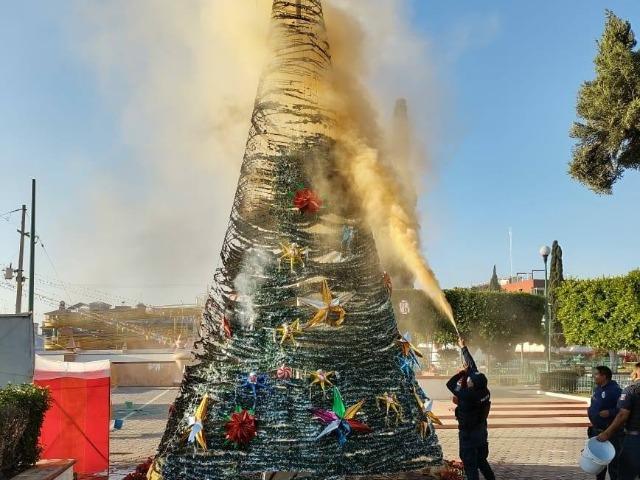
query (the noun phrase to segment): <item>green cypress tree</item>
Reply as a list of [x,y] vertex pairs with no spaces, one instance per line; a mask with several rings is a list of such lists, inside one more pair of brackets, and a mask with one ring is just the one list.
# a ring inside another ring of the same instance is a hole
[[563,261],[562,257],[563,253],[561,248],[557,240],[554,240],[551,251],[550,269],[549,278],[549,289],[548,294],[550,306],[550,313],[554,321],[554,338],[558,338],[562,331],[561,325],[557,320],[558,297],[557,292],[559,287],[564,280],[563,271]]
[[573,124],[570,135],[578,140],[573,150],[569,170],[570,175],[596,192],[602,194],[611,194],[614,183],[621,178],[627,169],[640,169],[640,54],[635,50],[636,40],[629,22],[621,19],[608,10],[604,33],[598,43],[598,52],[594,60],[596,73],[596,79],[584,83],[579,91],[576,110],[581,120]]
[[501,288],[497,274],[496,267],[494,264],[492,275],[489,283],[488,290],[493,291],[501,291]]

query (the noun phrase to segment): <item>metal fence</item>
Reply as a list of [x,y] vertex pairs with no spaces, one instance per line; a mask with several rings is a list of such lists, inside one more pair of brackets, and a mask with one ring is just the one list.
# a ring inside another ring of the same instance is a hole
[[[585,394],[590,395],[596,387],[592,374],[580,374],[574,371],[553,371],[549,373],[543,371],[540,375],[540,386],[543,390],[560,393]],[[629,374],[614,374],[612,379],[618,383],[621,388],[624,388],[631,384],[631,380]]]
[[[547,373],[548,366],[546,360],[540,359],[515,359],[490,365],[483,364],[479,365],[481,371],[488,374],[491,385],[497,386],[538,385],[544,390],[563,393],[591,394],[595,387],[592,372],[594,367],[600,365],[609,366],[609,358],[587,359],[580,357],[575,357],[570,359],[556,360],[551,363],[551,374]],[[440,362],[439,375],[452,375],[458,371],[460,367],[459,361]],[[614,374],[613,378],[623,389],[631,383],[629,374]]]

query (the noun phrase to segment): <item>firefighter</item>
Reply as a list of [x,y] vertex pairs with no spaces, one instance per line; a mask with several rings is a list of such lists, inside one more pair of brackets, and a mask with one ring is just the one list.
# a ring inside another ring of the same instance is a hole
[[[464,465],[465,472],[468,480],[479,480],[479,470],[487,480],[495,480],[495,476],[487,460],[489,451],[488,446],[488,433],[487,418],[491,407],[490,393],[487,387],[487,379],[485,375],[480,373],[463,339],[459,337],[458,342],[461,349],[466,367],[453,376],[447,383],[447,387],[455,396],[457,406],[455,410],[455,414],[459,427],[459,445],[460,457]],[[458,382],[466,378],[466,382]]]

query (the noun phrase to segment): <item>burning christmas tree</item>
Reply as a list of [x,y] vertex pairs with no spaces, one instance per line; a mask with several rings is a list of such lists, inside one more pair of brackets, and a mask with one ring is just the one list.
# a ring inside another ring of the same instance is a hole
[[240,177],[214,285],[204,313],[202,338],[196,350],[197,364],[187,369],[150,476],[167,480],[248,478],[264,472],[289,472],[316,479],[417,470],[443,461],[433,426],[429,400],[417,384],[414,373],[420,352],[398,332],[390,299],[390,281],[381,271],[373,235],[336,157],[335,118],[327,100],[331,95],[331,60],[320,0],[273,0],[270,40],[271,56],[260,82]]

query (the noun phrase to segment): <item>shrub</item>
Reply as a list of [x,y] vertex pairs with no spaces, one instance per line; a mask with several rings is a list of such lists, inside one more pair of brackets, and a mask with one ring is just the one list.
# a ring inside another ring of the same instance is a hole
[[41,451],[38,441],[45,413],[50,405],[50,397],[47,389],[29,384],[9,385],[0,390],[0,473],[10,477],[35,464],[39,458]]
[[583,280],[565,280],[557,290],[558,311],[557,318],[562,324],[565,337],[568,342],[581,345],[585,345],[608,351],[625,349],[637,352],[640,351],[640,270],[635,270],[624,276]]

